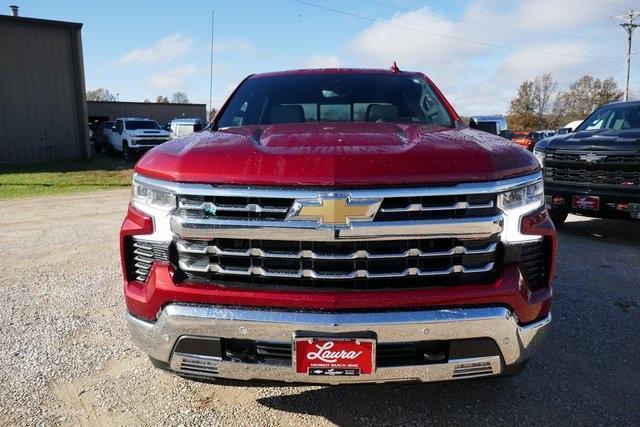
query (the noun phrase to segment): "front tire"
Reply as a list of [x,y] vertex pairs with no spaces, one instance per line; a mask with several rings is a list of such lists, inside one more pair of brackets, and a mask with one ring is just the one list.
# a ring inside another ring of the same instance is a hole
[[549,215],[554,224],[554,225],[557,229],[561,227],[567,219],[569,212],[567,209],[559,208],[550,208],[549,211]]
[[123,160],[126,162],[130,162],[132,157],[130,148],[129,147],[127,142],[123,142],[122,148],[122,152]]

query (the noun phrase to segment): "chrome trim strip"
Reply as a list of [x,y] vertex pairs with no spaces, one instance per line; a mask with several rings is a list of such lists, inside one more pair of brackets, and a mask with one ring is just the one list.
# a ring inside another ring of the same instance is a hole
[[347,280],[359,278],[377,279],[384,278],[398,278],[418,276],[421,277],[440,276],[444,276],[456,273],[468,274],[469,273],[484,273],[492,270],[495,262],[490,262],[481,267],[472,268],[461,265],[454,265],[446,269],[438,270],[421,270],[418,268],[409,268],[399,272],[372,273],[365,269],[357,270],[351,272],[328,274],[319,273],[311,269],[302,269],[297,271],[274,271],[268,270],[262,267],[250,267],[247,269],[228,269],[217,263],[209,263],[208,260],[179,259],[179,268],[184,271],[203,273],[214,273],[228,275],[249,276],[253,276],[273,278],[289,278],[298,279],[303,278],[329,280]]
[[317,221],[287,221],[202,219],[172,216],[170,221],[172,233],[184,239],[211,240],[215,238],[234,238],[251,239],[333,241],[340,240],[391,240],[401,238],[439,238],[484,239],[490,238],[501,233],[503,229],[503,216],[499,214],[494,216],[469,218],[458,218],[442,220],[365,222],[352,222],[349,228],[334,229],[330,228],[317,228]]
[[[482,194],[497,193],[510,190],[514,188],[531,184],[542,179],[542,175],[539,171],[529,175],[495,181],[485,182],[465,183],[449,186],[434,186],[390,188],[356,189],[340,188],[340,193],[347,193],[354,199],[369,199],[409,197],[455,195]],[[134,181],[147,186],[181,195],[209,196],[250,197],[300,199],[316,199],[321,194],[326,193],[329,188],[309,189],[298,189],[246,186],[223,186],[204,184],[183,183],[159,180],[135,174]]]
[[452,210],[463,209],[477,209],[490,208],[494,207],[494,202],[492,201],[482,204],[471,204],[468,202],[457,202],[453,204],[445,206],[425,206],[419,203],[411,204],[402,208],[384,208],[380,209],[380,212],[385,213],[419,212]]
[[[135,344],[154,358],[166,362],[172,362],[172,351],[177,340],[183,335],[247,339],[283,342],[289,342],[294,331],[304,330],[322,333],[339,333],[372,331],[377,334],[378,342],[400,342],[428,340],[444,340],[487,337],[493,339],[499,347],[506,366],[528,359],[539,350],[549,329],[551,315],[532,324],[521,326],[509,310],[502,307],[463,308],[428,310],[367,312],[309,312],[236,308],[220,306],[172,303],[164,307],[156,322],[143,321],[127,313],[127,322]],[[238,368],[243,374],[220,370],[220,376],[225,378],[268,379],[269,375],[262,368],[270,365],[237,363]],[[380,368],[370,380],[384,380],[403,377],[382,375],[386,371]],[[440,366],[437,364],[406,368],[418,369],[423,373],[419,377],[430,378],[428,366]],[[278,370],[280,380],[293,373],[291,369]]]
[[223,256],[248,257],[252,256],[265,258],[298,259],[339,260],[370,259],[388,259],[414,257],[434,257],[470,254],[484,254],[494,252],[498,243],[492,243],[483,248],[469,249],[463,246],[457,246],[445,251],[439,251],[425,252],[415,247],[400,253],[392,253],[372,254],[365,250],[360,250],[347,254],[318,254],[310,250],[301,250],[297,252],[269,252],[259,248],[249,248],[245,250],[236,250],[221,249],[215,245],[209,245],[205,242],[189,242],[180,240],[176,242],[177,250],[182,253],[195,254],[209,254]]
[[179,202],[179,208],[187,210],[195,210],[215,212],[219,211],[224,212],[240,212],[263,213],[287,213],[290,208],[265,208],[258,204],[252,203],[244,205],[238,205],[234,206],[230,205],[221,205],[210,202],[194,203],[190,203],[182,198]]

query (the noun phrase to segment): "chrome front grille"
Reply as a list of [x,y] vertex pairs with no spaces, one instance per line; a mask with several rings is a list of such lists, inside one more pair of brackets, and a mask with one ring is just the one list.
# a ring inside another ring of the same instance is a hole
[[[372,222],[430,219],[440,219],[494,215],[498,212],[494,194],[470,195],[418,196],[412,197],[388,197],[384,199],[380,208],[374,218]],[[274,221],[280,221],[285,220],[294,203],[295,199],[291,198],[207,196],[180,196],[178,203],[178,214],[187,218],[241,220],[254,219]]]
[[[170,263],[175,272],[173,279],[178,283],[196,283],[225,286],[258,286],[265,289],[288,288],[355,290],[417,288],[463,284],[491,284],[498,277],[503,261],[504,247],[513,239],[528,239],[518,235],[519,218],[506,215],[498,208],[498,195],[502,192],[541,181],[541,174],[537,172],[530,175],[497,181],[416,187],[360,188],[292,188],[248,187],[166,182],[137,175],[134,180],[149,187],[177,194],[177,209],[154,224],[161,239],[172,239]],[[141,278],[149,270],[148,247],[140,247],[143,265],[138,266]],[[504,230],[511,230],[508,238]]]
[[249,220],[256,219],[277,221],[284,220],[294,201],[293,199],[281,198],[239,197],[215,196],[181,196],[178,201],[178,214],[190,218],[213,218],[226,219]]
[[216,239],[208,242],[177,240],[178,268],[192,281],[223,284],[228,282],[266,285],[275,284],[304,287],[321,288],[378,289],[384,288],[447,285],[463,280],[468,282],[488,280],[493,276],[496,270],[498,243],[494,241],[460,241],[456,239],[391,240],[379,241],[337,242],[281,241],[234,239]]
[[387,221],[433,219],[486,216],[497,214],[497,209],[494,194],[480,194],[478,195],[461,195],[417,197],[393,197],[385,198],[373,221]]

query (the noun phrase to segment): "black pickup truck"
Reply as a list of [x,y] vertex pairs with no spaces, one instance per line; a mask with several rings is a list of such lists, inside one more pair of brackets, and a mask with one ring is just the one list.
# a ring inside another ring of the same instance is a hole
[[541,140],[535,147],[534,152],[544,170],[544,181],[547,206],[557,228],[563,223],[570,212],[602,218],[625,218],[640,219],[640,101],[610,103],[599,108],[588,117],[574,132]]

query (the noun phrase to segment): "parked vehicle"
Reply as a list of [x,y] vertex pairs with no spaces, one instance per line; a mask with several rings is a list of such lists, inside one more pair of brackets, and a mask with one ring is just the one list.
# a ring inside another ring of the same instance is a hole
[[201,119],[193,118],[183,118],[181,119],[175,119],[171,121],[169,125],[172,139],[178,138],[192,133],[201,131],[206,125]]
[[478,129],[495,135],[501,135],[503,132],[508,130],[507,120],[505,116],[497,115],[489,115],[487,116],[472,116],[470,119],[470,128]]
[[113,121],[106,121],[99,124],[96,133],[96,140],[95,145],[96,151],[101,151],[109,146],[109,138],[111,134],[114,123]]
[[521,146],[531,151],[533,148],[534,143],[533,136],[533,132],[518,132],[513,137],[512,141]]
[[558,129],[557,133],[558,135],[562,135],[567,133],[574,132],[577,127],[584,122],[581,120],[576,120],[578,121],[573,121],[567,124],[563,127],[559,129]]
[[114,121],[112,132],[109,136],[109,143],[113,149],[122,153],[124,159],[128,161],[136,154],[146,151],[170,139],[169,132],[162,130],[158,124],[153,120],[146,118],[119,118]]
[[392,70],[303,70],[251,75],[241,83],[207,130],[195,136],[160,145],[136,164],[131,203],[120,233],[127,318],[134,342],[149,354],[155,366],[188,377],[316,383],[327,384],[398,381],[440,381],[517,373],[540,347],[548,328],[557,235],[545,209],[541,172],[533,155],[495,136],[466,127],[446,99],[426,75]]
[[545,189],[547,206],[556,226],[561,226],[570,212],[596,217],[609,218],[627,218],[640,219],[640,101],[608,104],[598,109],[579,125],[574,132],[546,139],[537,144],[534,151],[544,168]]

